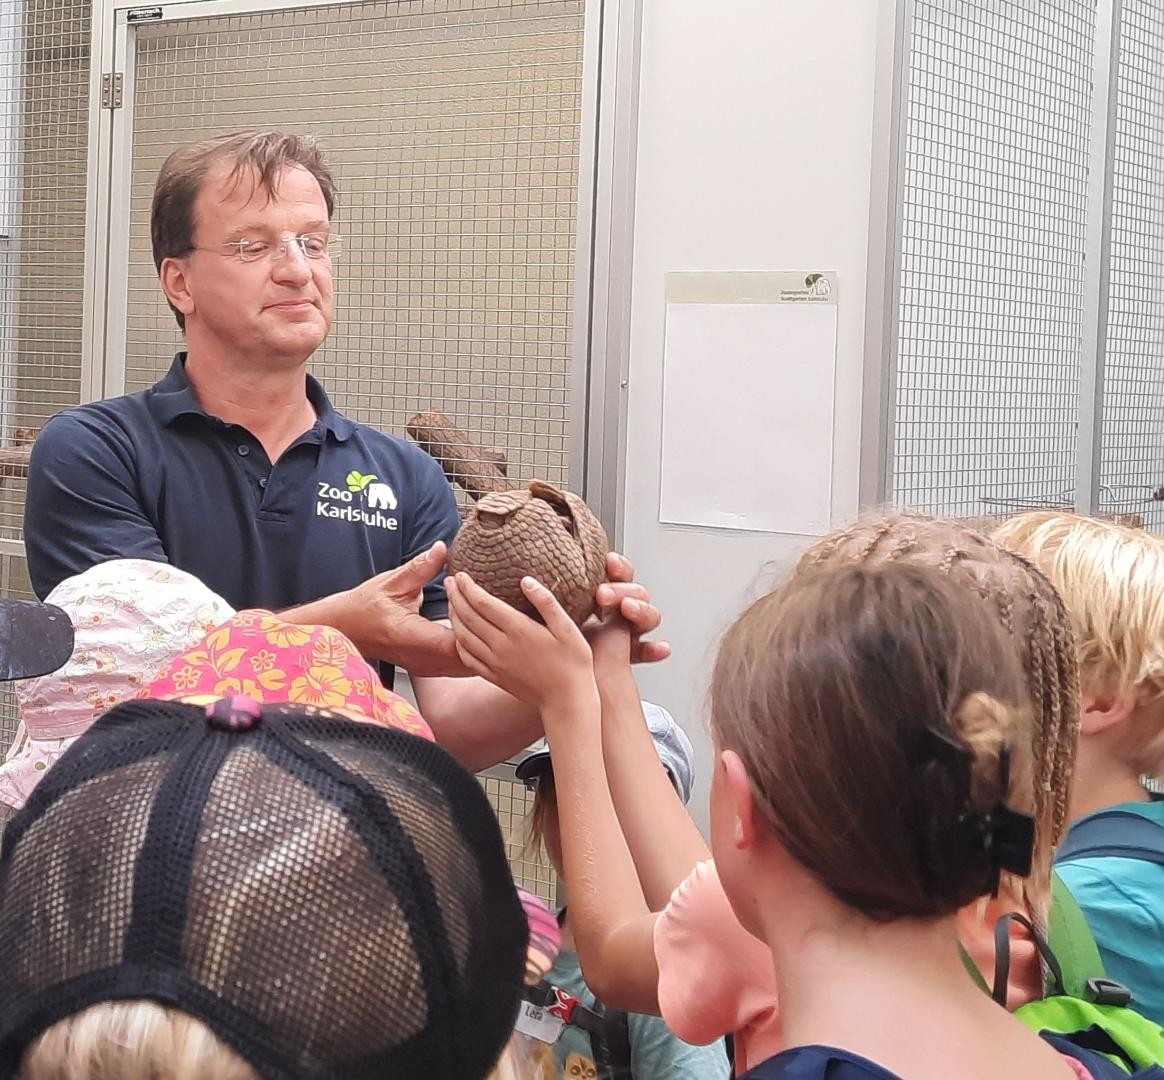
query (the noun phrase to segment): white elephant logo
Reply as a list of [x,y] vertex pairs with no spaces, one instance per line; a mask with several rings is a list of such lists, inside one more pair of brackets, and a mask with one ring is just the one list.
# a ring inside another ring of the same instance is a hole
[[369,509],[394,511],[397,507],[398,502],[394,490],[388,483],[380,481],[375,474],[366,474],[353,470],[346,478],[348,489],[353,492],[363,492]]
[[381,509],[393,511],[397,508],[397,498],[391,486],[383,482],[371,482],[364,488],[369,508],[374,510]]

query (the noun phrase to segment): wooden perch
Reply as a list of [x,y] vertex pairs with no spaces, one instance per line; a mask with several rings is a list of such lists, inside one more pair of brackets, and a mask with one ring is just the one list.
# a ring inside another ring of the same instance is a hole
[[30,453],[38,432],[35,428],[15,428],[12,434],[10,444],[0,448],[0,485],[7,478],[22,479],[27,477]]
[[440,464],[450,481],[457,483],[475,500],[488,493],[507,491],[515,486],[506,479],[503,452],[496,450],[486,450],[479,447],[441,411],[427,410],[412,417],[406,424],[406,432]]
[[0,447],[0,480],[11,478],[26,478],[31,447],[12,447]]
[[499,448],[481,449],[482,455],[497,468],[502,475],[507,475],[507,469],[508,465],[505,452]]

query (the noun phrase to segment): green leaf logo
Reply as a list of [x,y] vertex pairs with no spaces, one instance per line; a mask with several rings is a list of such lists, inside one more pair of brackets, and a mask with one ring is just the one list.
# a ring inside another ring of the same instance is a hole
[[363,474],[357,470],[353,470],[346,476],[346,482],[349,489],[354,492],[362,491],[371,483],[377,479],[376,474]]

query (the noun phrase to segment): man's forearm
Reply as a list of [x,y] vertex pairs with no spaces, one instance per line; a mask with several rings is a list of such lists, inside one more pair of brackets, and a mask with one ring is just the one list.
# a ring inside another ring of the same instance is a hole
[[432,729],[437,741],[471,771],[479,771],[511,758],[542,736],[542,725],[538,713],[482,678],[416,678],[412,682],[419,710]]
[[366,643],[355,640],[350,632],[348,612],[350,598],[348,592],[340,592],[279,612],[279,617],[288,623],[299,625],[319,625],[332,627],[347,636],[362,654],[367,655],[364,651]]

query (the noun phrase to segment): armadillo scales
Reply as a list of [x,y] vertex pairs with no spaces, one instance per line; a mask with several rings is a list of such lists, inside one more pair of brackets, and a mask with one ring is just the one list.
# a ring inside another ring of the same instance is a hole
[[579,624],[594,611],[594,591],[605,578],[605,566],[609,547],[604,528],[580,497],[536,480],[528,488],[484,494],[471,509],[447,556],[449,573],[465,571],[488,592],[530,615],[536,614],[519,588],[522,577],[530,574],[552,591],[568,614]]

